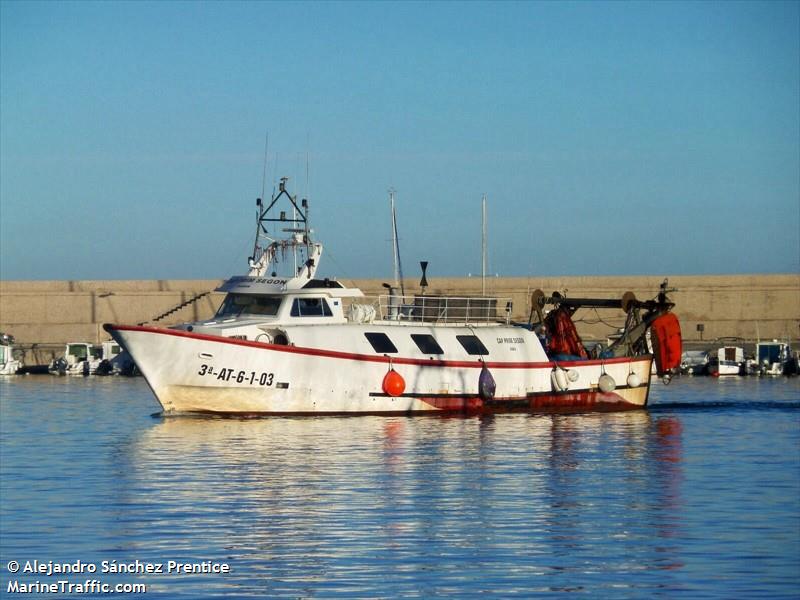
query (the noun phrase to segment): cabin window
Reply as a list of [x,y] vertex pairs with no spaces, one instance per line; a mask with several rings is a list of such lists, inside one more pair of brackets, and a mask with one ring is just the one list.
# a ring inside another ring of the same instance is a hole
[[469,355],[488,355],[489,353],[485,346],[477,336],[471,335],[457,335],[457,339]]
[[759,362],[767,362],[772,363],[780,361],[781,347],[779,344],[762,344],[758,346],[758,358]]
[[83,360],[87,359],[88,353],[87,347],[82,344],[69,344],[68,347],[67,354],[75,357],[78,359]]
[[237,317],[243,315],[276,316],[281,302],[281,297],[277,296],[258,296],[242,294],[228,294],[216,314],[215,318]]
[[293,317],[331,317],[332,313],[330,308],[324,298],[296,298],[293,303],[290,315]]
[[375,352],[381,354],[396,353],[398,352],[396,347],[386,334],[374,332],[366,332],[364,335],[372,346]]
[[343,288],[344,286],[337,281],[328,279],[327,278],[323,280],[313,279],[307,282],[303,287],[304,289],[323,288]]
[[443,354],[444,352],[433,336],[428,334],[411,334],[412,339],[423,354]]

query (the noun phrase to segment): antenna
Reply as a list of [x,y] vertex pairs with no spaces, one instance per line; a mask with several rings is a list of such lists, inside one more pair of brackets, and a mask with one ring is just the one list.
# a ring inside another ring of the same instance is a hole
[[[273,165],[273,194],[274,196],[274,191],[275,183],[278,178],[278,153],[276,150],[276,154]],[[280,183],[279,185],[279,192],[280,190]]]
[[310,187],[310,178],[309,171],[310,157],[309,159],[310,151],[310,133],[307,133],[306,163],[306,187],[305,198],[307,199],[311,198]]
[[265,196],[265,188],[266,176],[268,157],[268,130],[266,134],[263,169],[262,174],[262,188],[260,197],[262,200]]

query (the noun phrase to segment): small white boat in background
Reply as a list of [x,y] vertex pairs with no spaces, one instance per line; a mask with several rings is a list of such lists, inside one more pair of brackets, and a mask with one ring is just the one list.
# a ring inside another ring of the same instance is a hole
[[14,337],[7,334],[0,334],[0,375],[14,375],[22,366],[22,362],[14,357]]
[[758,363],[759,371],[761,375],[777,376],[784,374],[786,367],[792,356],[790,344],[773,339],[772,342],[760,342],[756,344],[756,359]]
[[708,373],[709,359],[709,354],[705,351],[701,350],[699,351],[687,351],[683,352],[681,360],[681,365],[680,369],[683,374],[694,375],[705,375]]
[[102,349],[88,343],[78,342],[66,343],[64,356],[52,361],[48,370],[51,374],[58,375],[85,376],[94,374],[102,359]]
[[125,351],[115,341],[107,341],[94,348],[99,348],[101,352],[100,356],[101,360],[94,374],[100,376],[118,375],[125,376],[133,376],[139,374],[135,364],[131,356]]
[[123,351],[118,344],[112,341],[107,341],[93,347],[95,354],[101,360],[95,371],[95,375],[109,375],[118,374],[119,368],[115,362],[117,358]]
[[741,375],[751,376],[760,374],[759,366],[757,361],[754,357],[750,356],[746,356],[740,372]]
[[709,361],[708,368],[709,375],[716,377],[724,376],[739,375],[744,361],[744,352],[743,348],[735,346],[723,346],[717,350],[715,355],[712,355]]

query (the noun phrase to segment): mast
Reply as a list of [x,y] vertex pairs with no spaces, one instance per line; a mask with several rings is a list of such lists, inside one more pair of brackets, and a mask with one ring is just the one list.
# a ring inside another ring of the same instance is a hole
[[[311,236],[312,231],[309,226],[309,204],[307,199],[303,198],[298,206],[296,195],[292,196],[286,188],[288,177],[281,177],[278,194],[274,194],[268,206],[265,206],[261,198],[257,198],[257,229],[253,252],[248,261],[250,269],[248,275],[252,277],[265,277],[269,267],[276,267],[281,257],[286,262],[289,251],[293,255],[298,251],[302,254],[294,258],[294,271],[290,274],[291,278],[304,277],[310,280],[314,277],[322,251],[322,244],[312,241]],[[288,218],[286,210],[272,210],[285,195],[292,208],[291,217]],[[270,237],[267,224],[274,224],[276,236],[278,232],[289,235],[281,239]],[[304,252],[306,258],[301,265],[300,260]],[[277,277],[277,269],[268,276]],[[262,237],[269,242],[265,245],[262,241]],[[291,262],[293,256],[288,256]]]
[[394,283],[395,289],[399,288],[401,291],[401,296],[405,296],[402,272],[402,268],[399,249],[399,241],[397,231],[397,226],[395,204],[395,190],[390,188],[389,192],[392,227],[392,241],[393,255],[394,277]]
[[[297,258],[298,260],[297,251],[297,245],[294,243],[293,247],[294,273],[297,274],[298,270],[298,265]],[[296,223],[297,221],[297,209],[293,202],[292,213],[292,221]]]
[[482,201],[482,295],[486,297],[486,282],[487,260],[487,227],[486,198],[486,194],[483,194]]

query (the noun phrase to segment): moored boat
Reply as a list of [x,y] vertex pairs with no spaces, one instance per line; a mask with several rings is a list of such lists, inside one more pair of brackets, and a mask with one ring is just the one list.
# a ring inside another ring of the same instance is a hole
[[759,373],[762,375],[774,376],[783,375],[792,358],[791,347],[787,342],[782,342],[778,340],[773,340],[770,342],[758,342],[756,345],[756,359],[758,363]]
[[717,349],[716,353],[710,358],[708,365],[708,371],[711,376],[715,377],[740,375],[744,361],[744,352],[743,348],[735,346],[724,346]]
[[101,361],[102,350],[97,348],[91,344],[83,342],[70,342],[65,345],[65,351],[64,355],[52,361],[48,369],[51,374],[56,375],[85,376],[94,374]]
[[708,352],[701,350],[697,350],[693,351],[683,351],[680,369],[682,374],[695,375],[704,375],[708,374],[709,358]]
[[0,375],[13,375],[17,373],[22,366],[22,362],[16,358],[15,354],[14,339],[11,335],[0,333]]
[[[424,295],[405,296],[392,293],[372,299],[334,279],[316,277],[324,246],[312,239],[308,218],[308,202],[289,195],[284,178],[268,207],[259,198],[256,239],[247,275],[232,277],[217,290],[227,294],[213,319],[166,328],[143,325],[105,325],[105,329],[133,358],[166,413],[287,414],[382,414],[464,412],[621,410],[646,406],[651,382],[651,365],[655,361],[657,374],[668,380],[681,362],[680,328],[667,295],[666,281],[654,300],[640,301],[630,292],[618,299],[568,298],[534,291],[530,321],[522,325],[512,323],[509,298],[455,298]],[[570,317],[580,307],[625,310],[627,326],[611,347],[596,355],[588,354]],[[276,210],[280,201],[288,203],[289,212]],[[648,350],[646,335],[650,334],[654,352]],[[277,275],[282,266],[289,274]]]

